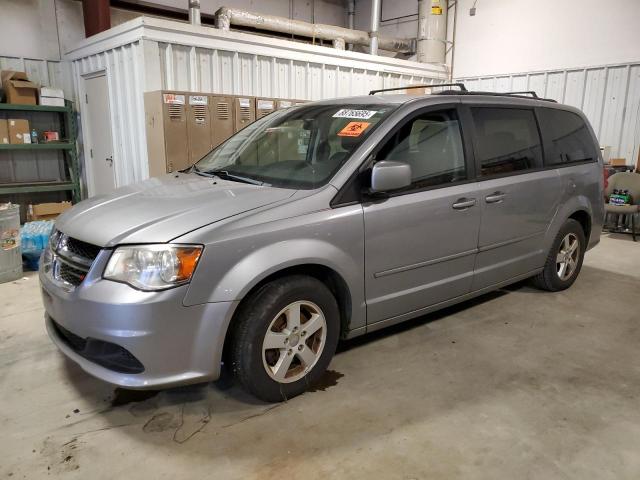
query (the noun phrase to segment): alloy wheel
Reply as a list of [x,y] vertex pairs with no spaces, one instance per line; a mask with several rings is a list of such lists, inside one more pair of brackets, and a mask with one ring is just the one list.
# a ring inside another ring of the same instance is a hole
[[568,233],[563,239],[556,257],[556,270],[559,278],[563,281],[568,280],[577,269],[580,252],[580,243],[577,235],[573,233]]
[[263,364],[266,371],[271,378],[280,383],[287,383],[294,382],[304,377],[315,365],[321,356],[326,342],[327,326],[324,314],[317,305],[309,301],[296,301],[282,309],[271,322],[263,340],[262,351]]

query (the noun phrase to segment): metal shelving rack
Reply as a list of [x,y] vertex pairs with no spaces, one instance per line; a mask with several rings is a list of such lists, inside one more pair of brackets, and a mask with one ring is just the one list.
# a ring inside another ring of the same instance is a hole
[[12,150],[17,151],[61,150],[64,154],[66,168],[70,180],[63,182],[44,182],[0,184],[0,195],[23,193],[30,193],[60,191],[71,191],[73,203],[80,201],[81,197],[80,187],[78,157],[76,143],[77,127],[72,102],[65,101],[65,107],[58,107],[35,105],[24,105],[0,103],[0,111],[43,112],[52,112],[60,114],[64,131],[65,140],[58,142],[31,144],[0,144],[0,151]]

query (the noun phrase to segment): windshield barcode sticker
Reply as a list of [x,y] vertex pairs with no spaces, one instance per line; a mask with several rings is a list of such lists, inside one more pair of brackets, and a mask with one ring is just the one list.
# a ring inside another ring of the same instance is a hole
[[364,120],[369,119],[377,113],[377,111],[364,110],[346,109],[341,109],[333,115],[333,118],[341,118],[360,119]]

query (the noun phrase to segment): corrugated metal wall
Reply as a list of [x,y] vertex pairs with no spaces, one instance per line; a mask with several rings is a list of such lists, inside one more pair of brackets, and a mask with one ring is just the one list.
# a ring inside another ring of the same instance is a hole
[[381,67],[376,68],[375,62],[371,61],[371,68],[357,68],[266,56],[214,49],[208,49],[168,43],[159,43],[159,50],[162,79],[162,89],[188,90],[210,93],[220,93],[311,100],[366,94],[372,89],[399,86],[415,83],[430,83],[437,80],[436,76],[406,75],[384,71]]
[[[107,77],[113,144],[114,174],[117,187],[129,184],[148,177],[147,154],[144,127],[144,107],[143,102],[144,78],[141,42],[136,42],[84,57],[73,62],[73,71],[79,98],[84,99],[84,78],[103,71]],[[86,117],[81,115],[83,138],[89,135]],[[80,144],[80,151],[84,152],[84,146]],[[79,106],[82,112],[82,101]]]
[[73,81],[71,70],[69,62],[59,61],[51,61],[34,59],[0,56],[0,70],[8,70],[25,71],[30,80],[43,86],[47,86],[64,89],[65,97],[71,100],[75,98],[74,94]]
[[534,90],[539,96],[554,99],[559,102],[574,106],[583,110],[589,119],[598,137],[601,146],[611,146],[611,158],[625,158],[630,165],[636,163],[640,141],[640,63],[627,64],[560,70],[467,78],[458,78],[457,81],[463,81],[469,90],[477,90],[501,92]]

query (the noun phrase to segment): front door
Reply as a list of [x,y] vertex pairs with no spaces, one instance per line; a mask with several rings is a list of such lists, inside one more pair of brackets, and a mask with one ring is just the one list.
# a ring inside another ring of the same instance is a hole
[[408,119],[376,154],[376,161],[388,160],[405,162],[411,164],[413,184],[405,190],[391,193],[389,198],[364,203],[365,255],[365,282],[367,302],[367,324],[371,325],[386,320],[401,320],[424,308],[467,293],[471,290],[480,218],[477,186],[465,158],[460,125],[456,108],[426,111]]
[[558,208],[563,193],[557,169],[543,169],[542,147],[534,110],[525,108],[474,107],[470,108],[474,127],[475,156],[477,163],[480,207],[482,211],[481,225],[478,240],[478,252],[473,290],[478,290],[532,272],[544,264],[546,253],[543,249],[543,238]]
[[85,97],[85,108],[83,113],[87,119],[85,123],[88,131],[86,137],[88,145],[88,160],[90,164],[88,171],[88,180],[89,196],[93,196],[108,193],[115,188],[115,182],[113,160],[113,150],[107,79],[106,75],[101,75],[84,79]]

